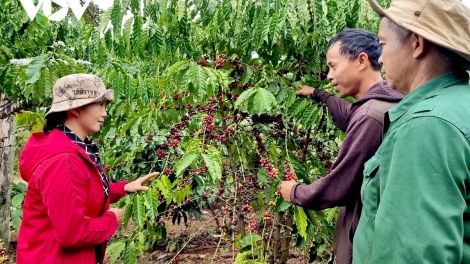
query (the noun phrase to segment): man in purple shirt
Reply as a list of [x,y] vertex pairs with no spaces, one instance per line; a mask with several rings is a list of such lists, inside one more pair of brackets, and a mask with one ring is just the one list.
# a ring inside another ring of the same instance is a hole
[[364,164],[374,155],[382,140],[383,122],[384,113],[402,99],[402,95],[388,86],[383,80],[380,73],[381,65],[377,62],[382,52],[377,37],[371,32],[361,29],[345,29],[330,41],[326,55],[329,71],[327,76],[335,90],[343,97],[350,96],[356,100],[352,103],[322,90],[303,85],[300,90],[295,93],[299,96],[309,96],[316,102],[325,103],[332,114],[335,125],[345,132],[345,138],[339,150],[337,160],[332,166],[329,174],[308,185],[290,181],[282,182],[280,189],[285,200],[308,209],[317,210],[322,210],[327,208],[340,207],[335,232],[334,247],[337,264],[347,264],[352,263],[352,241],[359,219],[362,207],[360,196],[360,188],[362,183]]

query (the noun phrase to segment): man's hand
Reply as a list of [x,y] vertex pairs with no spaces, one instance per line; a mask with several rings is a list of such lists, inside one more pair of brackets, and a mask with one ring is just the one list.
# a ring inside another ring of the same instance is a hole
[[284,181],[281,183],[280,190],[282,195],[285,201],[290,202],[291,202],[290,196],[291,198],[291,194],[292,188],[298,183],[295,181]]
[[300,90],[297,91],[296,90],[295,95],[300,96],[310,96],[314,94],[315,88],[305,85],[300,85]]
[[149,188],[146,186],[143,185],[149,181],[149,180],[158,175],[159,175],[159,172],[153,172],[155,173],[151,173],[125,185],[124,188],[124,189],[127,193],[131,193],[139,191],[147,191]]
[[116,216],[118,222],[120,222],[122,220],[123,216],[124,210],[120,208],[111,208],[107,211],[113,212]]

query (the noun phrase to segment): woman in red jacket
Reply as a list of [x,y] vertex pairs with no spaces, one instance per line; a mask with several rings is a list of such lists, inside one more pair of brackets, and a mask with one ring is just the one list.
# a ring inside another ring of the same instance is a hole
[[117,229],[123,214],[122,209],[109,208],[109,204],[117,201],[127,193],[149,189],[144,184],[158,173],[149,174],[131,183],[121,182],[111,183],[103,171],[98,149],[88,136],[99,131],[107,115],[105,105],[113,100],[113,90],[107,90],[101,79],[91,74],[72,74],[59,79],[53,87],[53,104],[47,115],[43,132],[33,134],[26,144],[20,156],[19,167],[22,178],[29,183],[23,207],[23,218],[20,229],[17,248],[17,264],[39,263],[56,264],[90,264],[102,263],[107,241]]

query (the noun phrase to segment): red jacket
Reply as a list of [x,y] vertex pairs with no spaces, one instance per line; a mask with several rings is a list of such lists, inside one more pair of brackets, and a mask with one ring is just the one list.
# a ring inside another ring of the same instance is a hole
[[95,245],[102,244],[102,252],[101,263],[104,255],[107,239],[111,237],[118,227],[118,222],[114,213],[108,211],[110,202],[115,202],[125,195],[124,186],[126,182],[110,183],[111,193],[105,205],[103,216],[98,216],[103,209],[104,195],[102,182],[97,168],[86,152],[81,148],[73,143],[68,137],[55,128],[51,133],[34,133],[26,144],[19,158],[19,167],[22,178],[29,183],[23,207],[23,218],[20,228],[17,249],[17,264],[24,264],[36,263],[59,264],[77,263],[84,264],[96,264]]

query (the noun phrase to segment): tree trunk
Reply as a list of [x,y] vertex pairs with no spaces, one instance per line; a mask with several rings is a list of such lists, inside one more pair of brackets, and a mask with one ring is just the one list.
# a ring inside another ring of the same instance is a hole
[[13,112],[14,105],[4,94],[0,94],[0,115],[6,113],[7,117],[0,119],[0,220],[0,238],[3,242],[6,249],[8,249],[10,241],[10,217],[11,195],[13,179],[13,174],[15,155],[15,130],[16,124],[14,115],[9,113]]

